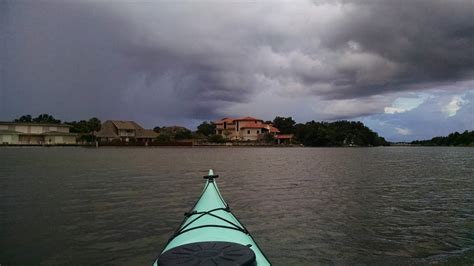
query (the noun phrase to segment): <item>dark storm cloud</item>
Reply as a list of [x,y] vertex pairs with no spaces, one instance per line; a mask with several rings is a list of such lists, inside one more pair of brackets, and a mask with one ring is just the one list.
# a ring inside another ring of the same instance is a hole
[[[8,16],[5,23],[7,70],[5,77],[5,86],[1,89],[5,97],[3,109],[12,114],[47,112],[69,114],[73,117],[98,114],[104,117],[144,118],[150,120],[192,118],[205,118],[214,117],[219,107],[229,102],[244,101],[257,87],[257,83],[252,75],[238,66],[243,59],[234,52],[229,54],[224,46],[214,39],[221,33],[215,31],[209,40],[192,32],[197,28],[189,30],[186,23],[194,23],[191,19],[178,25],[174,16],[167,15],[165,10],[160,19],[160,5],[153,3],[131,4],[117,4],[116,9],[112,3],[73,2],[9,2],[6,6]],[[154,11],[144,18],[138,15],[119,13],[130,8],[141,13],[151,7]],[[169,7],[164,9],[178,9],[173,12],[183,13],[178,8],[190,11],[187,6]],[[206,32],[211,24],[209,20],[202,30]],[[156,23],[155,27],[145,27]]]
[[126,30],[123,25],[119,28],[115,26],[120,23],[117,19],[92,9],[86,11],[83,6],[72,3],[38,3],[26,1],[27,2],[4,2],[5,25],[3,33],[5,46],[2,54],[5,58],[4,87],[0,88],[4,93],[4,100],[2,110],[10,114],[16,114],[50,112],[57,114],[88,115],[95,113],[107,113],[107,109],[115,109],[120,104],[113,96],[123,85],[126,81],[126,76],[129,70],[117,47],[123,44],[125,40],[121,32]]
[[[345,16],[332,31],[325,33],[326,37],[322,39],[325,47],[336,49],[344,49],[345,43],[352,41],[360,45],[361,49],[381,57],[394,64],[397,69],[391,77],[380,81],[366,84],[361,84],[353,79],[349,83],[358,85],[347,91],[349,97],[355,97],[366,94],[375,94],[380,93],[379,89],[388,90],[413,89],[414,85],[426,82],[432,83],[436,81],[442,82],[472,79],[474,72],[474,21],[472,17],[474,10],[474,1],[429,1],[374,1],[370,3],[360,4],[348,11]],[[358,69],[350,69],[348,73],[354,72]],[[373,75],[378,75],[377,70]]]
[[[215,118],[230,111],[251,113],[275,107],[274,102],[282,103],[281,98],[314,97],[314,104],[324,106],[314,111],[321,113],[321,118],[349,118],[376,113],[389,103],[390,98],[378,97],[388,93],[426,89],[428,85],[473,79],[474,60],[474,24],[472,18],[474,2],[470,1],[388,1],[320,2],[298,1],[290,3],[260,2],[233,3],[229,2],[115,2],[111,1],[41,2],[3,1],[2,33],[5,37],[2,50],[5,69],[0,89],[2,118],[27,113],[48,112],[67,115],[68,120],[95,114],[105,118],[136,119],[147,123],[183,121],[187,119],[204,119]],[[296,106],[287,109],[296,110],[304,102],[292,101]],[[251,103],[258,107],[253,111],[244,103]],[[261,92],[267,92],[265,100],[257,97]],[[335,104],[320,102],[327,100],[340,101]]]

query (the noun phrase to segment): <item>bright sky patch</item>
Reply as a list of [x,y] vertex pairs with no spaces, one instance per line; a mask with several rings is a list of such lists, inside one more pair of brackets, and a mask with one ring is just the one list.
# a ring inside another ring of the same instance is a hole
[[418,107],[420,105],[428,98],[431,97],[427,94],[420,94],[416,96],[418,97],[402,97],[398,98],[394,101],[390,107],[385,107],[384,112],[388,114],[402,113],[406,112]]
[[464,100],[461,96],[455,95],[457,96],[453,96],[451,101],[443,108],[443,112],[448,116],[450,117],[454,116],[461,107],[463,105],[467,103],[469,101]]
[[395,127],[396,132],[401,135],[406,136],[411,134],[411,130],[407,128],[401,128],[397,127],[396,129]]

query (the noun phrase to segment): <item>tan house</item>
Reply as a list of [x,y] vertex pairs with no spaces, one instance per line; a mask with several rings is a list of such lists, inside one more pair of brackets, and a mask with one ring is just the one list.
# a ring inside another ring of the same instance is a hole
[[10,144],[33,145],[46,145],[69,144],[76,144],[76,140],[77,134],[71,133],[69,132],[70,126],[65,124],[30,123],[10,122],[0,122],[0,144]]
[[158,137],[158,134],[152,130],[145,129],[133,121],[107,120],[102,125],[100,131],[95,134],[99,142],[110,142],[116,140],[127,142],[134,141],[147,143]]
[[264,134],[269,133],[276,135],[280,131],[274,127],[270,124],[266,124],[263,120],[252,117],[243,117],[241,118],[224,118],[220,120],[215,122],[216,126],[216,134],[221,135],[227,139],[234,140],[255,141],[263,138]]

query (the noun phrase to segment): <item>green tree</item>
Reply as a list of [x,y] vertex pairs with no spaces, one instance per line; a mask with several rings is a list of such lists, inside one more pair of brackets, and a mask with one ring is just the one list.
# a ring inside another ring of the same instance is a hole
[[41,114],[39,115],[31,121],[37,123],[45,123],[56,124],[60,124],[61,122],[61,120],[59,120],[55,119],[52,115],[46,114]]
[[295,127],[295,121],[291,118],[293,117],[281,117],[277,116],[273,121],[273,126],[274,126],[279,129],[280,133],[283,134],[290,134],[294,133]]
[[162,129],[158,126],[157,126],[153,128],[153,131],[157,133],[160,133],[160,129]]
[[81,121],[77,121],[67,122],[67,124],[71,126],[70,131],[70,132],[75,133],[88,133],[90,132],[86,121],[84,120],[79,120]]
[[208,142],[215,143],[224,143],[225,141],[224,137],[222,135],[216,134],[214,135],[210,135],[208,138]]
[[171,137],[170,135],[161,133],[156,139],[158,142],[167,142],[171,141]]
[[430,140],[416,140],[410,143],[414,145],[433,146],[474,146],[474,131],[470,131],[466,130],[463,133],[455,132],[452,133],[447,136],[442,136],[434,137]]
[[174,137],[177,140],[191,139],[192,137],[192,132],[190,130],[186,129],[178,131],[177,131]]
[[296,124],[294,130],[296,139],[306,146],[349,146],[353,145],[360,146],[373,146],[388,145],[384,138],[377,136],[379,135],[368,128],[360,122],[348,121],[337,121],[332,123],[311,121],[304,124]]
[[75,133],[90,134],[95,131],[99,131],[101,128],[101,121],[97,118],[94,117],[88,120],[89,121],[84,120],[68,122],[65,123],[71,126],[70,131],[70,132]]
[[94,117],[92,117],[87,121],[87,125],[89,130],[89,132],[98,131],[100,131],[101,127],[101,122],[98,118]]
[[200,124],[197,128],[197,133],[203,134],[204,136],[208,136],[214,134],[215,132],[216,125],[213,122],[209,121],[211,122],[204,121],[204,122]]
[[171,127],[164,127],[160,128],[160,134],[169,136],[171,140],[175,140],[173,139],[179,140],[188,139],[192,138],[192,132],[188,129],[183,127],[177,126],[173,126]]
[[263,139],[266,143],[273,143],[275,142],[275,138],[273,134],[269,133],[265,133]]
[[32,116],[28,114],[29,115],[24,115],[17,119],[14,119],[14,122],[20,122],[24,123],[28,122],[32,122]]

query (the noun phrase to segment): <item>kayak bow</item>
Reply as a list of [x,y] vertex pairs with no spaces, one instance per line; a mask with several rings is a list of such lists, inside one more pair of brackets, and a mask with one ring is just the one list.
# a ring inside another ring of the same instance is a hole
[[156,261],[153,266],[184,265],[253,265],[262,266],[271,264],[247,230],[231,212],[229,206],[222,197],[219,191],[215,180],[218,176],[214,174],[211,168],[208,175],[203,177],[207,180],[203,191],[199,199],[189,213],[185,213],[185,218],[176,232],[172,235],[164,249]]

